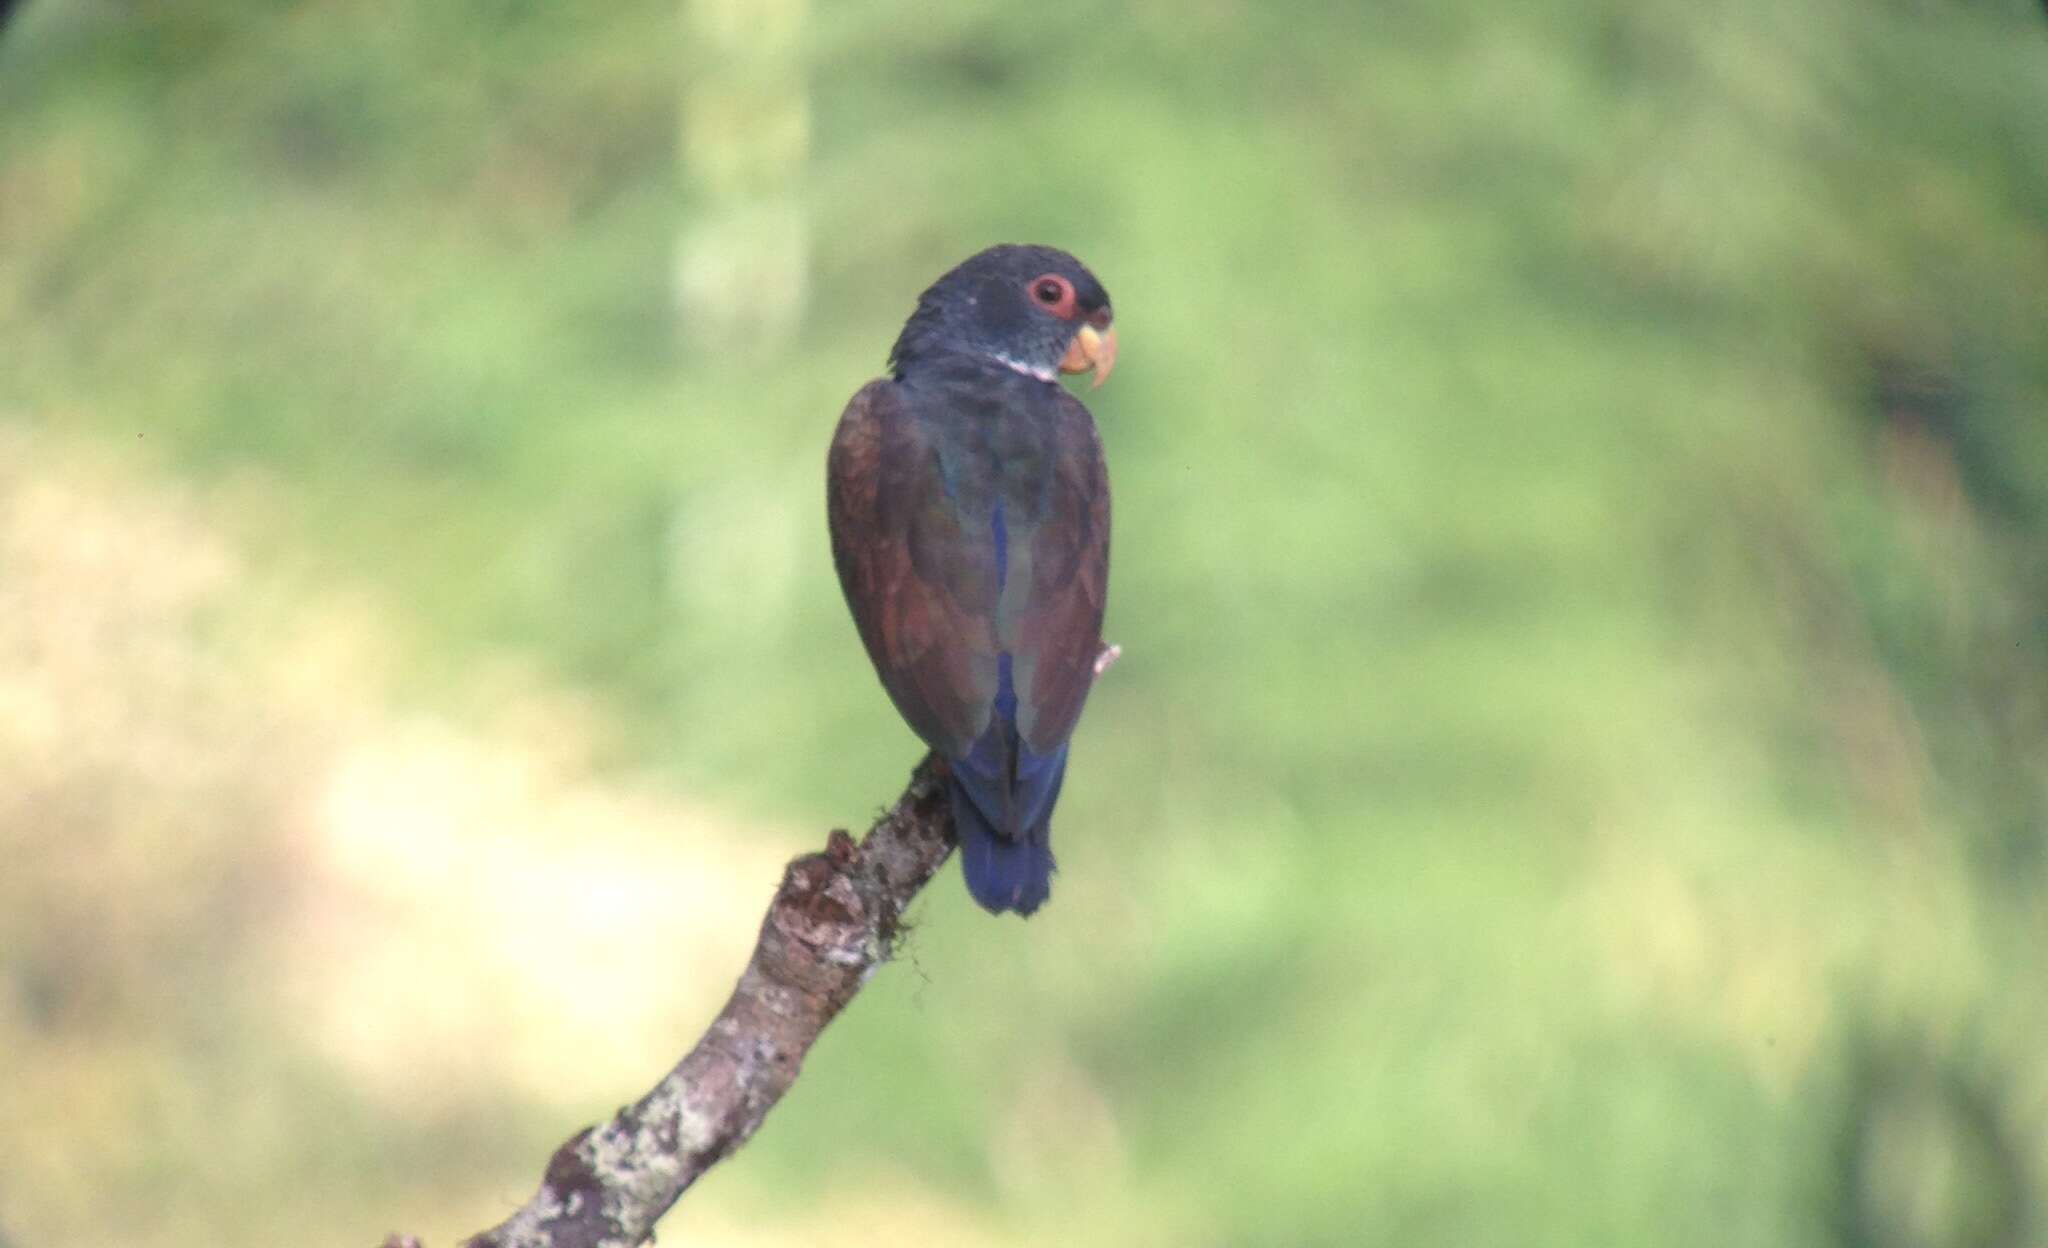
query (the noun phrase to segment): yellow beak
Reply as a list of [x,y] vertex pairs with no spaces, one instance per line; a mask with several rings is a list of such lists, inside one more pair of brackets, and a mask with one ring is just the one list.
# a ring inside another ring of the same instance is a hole
[[1076,374],[1093,371],[1091,388],[1100,386],[1112,370],[1117,354],[1117,341],[1115,329],[1107,327],[1099,330],[1093,325],[1083,324],[1058,366],[1064,374]]

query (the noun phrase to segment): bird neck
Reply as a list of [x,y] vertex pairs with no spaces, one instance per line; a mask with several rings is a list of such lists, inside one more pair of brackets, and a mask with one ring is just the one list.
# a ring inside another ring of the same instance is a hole
[[1001,390],[1022,386],[1034,391],[1057,387],[1057,373],[1051,369],[1042,369],[997,351],[948,344],[919,346],[907,354],[900,347],[890,359],[897,382],[919,388],[966,383]]
[[991,364],[1040,383],[1056,384],[1057,374],[1052,364],[1030,359],[1001,345],[933,301],[922,302],[906,322],[890,353],[890,369],[901,380],[928,369],[955,375],[964,369],[985,368]]

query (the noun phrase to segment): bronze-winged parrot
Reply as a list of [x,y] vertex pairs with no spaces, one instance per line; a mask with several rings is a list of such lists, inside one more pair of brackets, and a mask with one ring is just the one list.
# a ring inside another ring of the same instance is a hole
[[1048,898],[1053,870],[1048,826],[1067,763],[1069,741],[1094,678],[1105,602],[1109,536],[1109,488],[1098,434],[1088,409],[1061,386],[1058,374],[1092,371],[1098,386],[1115,363],[1116,343],[1108,294],[1087,268],[1063,250],[1004,244],[973,255],[926,289],[890,353],[890,376],[870,382],[853,396],[838,424],[828,458],[828,514],[835,565],[861,638],[886,691],[909,726],[948,762],[955,825],[968,891],[986,910],[1030,915]]

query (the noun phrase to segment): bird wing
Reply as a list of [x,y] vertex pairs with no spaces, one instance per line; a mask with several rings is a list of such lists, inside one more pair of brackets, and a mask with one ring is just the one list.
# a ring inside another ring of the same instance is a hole
[[1013,676],[1018,699],[1017,726],[1024,743],[1036,754],[1049,755],[1070,737],[1094,678],[1106,598],[1110,526],[1110,492],[1102,450],[1092,417],[1080,401],[1061,391],[1052,441],[1053,457],[1043,516],[1029,537],[1029,580],[1025,586],[1006,586],[1001,617],[1002,639],[1013,656]]
[[994,633],[997,581],[994,553],[983,534],[969,535],[946,495],[933,445],[905,409],[900,389],[893,381],[877,380],[860,389],[844,410],[828,455],[828,518],[835,563],[846,598],[872,662],[899,712],[921,738],[948,756],[964,755],[987,727],[997,688],[997,650]]

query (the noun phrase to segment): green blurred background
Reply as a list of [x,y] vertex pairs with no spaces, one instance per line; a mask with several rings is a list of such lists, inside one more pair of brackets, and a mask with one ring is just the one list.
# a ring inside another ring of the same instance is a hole
[[1125,357],[1095,407],[1117,489],[1110,634],[1126,655],[1092,700],[1061,809],[1056,900],[1028,925],[981,916],[950,869],[921,902],[909,950],[825,1037],[788,1101],[664,1223],[680,1244],[2016,1246],[2048,1241],[2048,19],[2022,0],[1554,0],[1488,5],[725,0],[553,7],[494,0],[26,0],[0,37],[0,1233],[6,1245],[367,1245],[398,1228],[447,1244],[522,1201],[553,1144],[650,1085],[730,987],[781,862],[893,798],[918,751],[876,686],[841,604],[823,538],[822,456],[833,423],[931,277],[990,241],[1048,241],[1077,251],[1114,292]]

